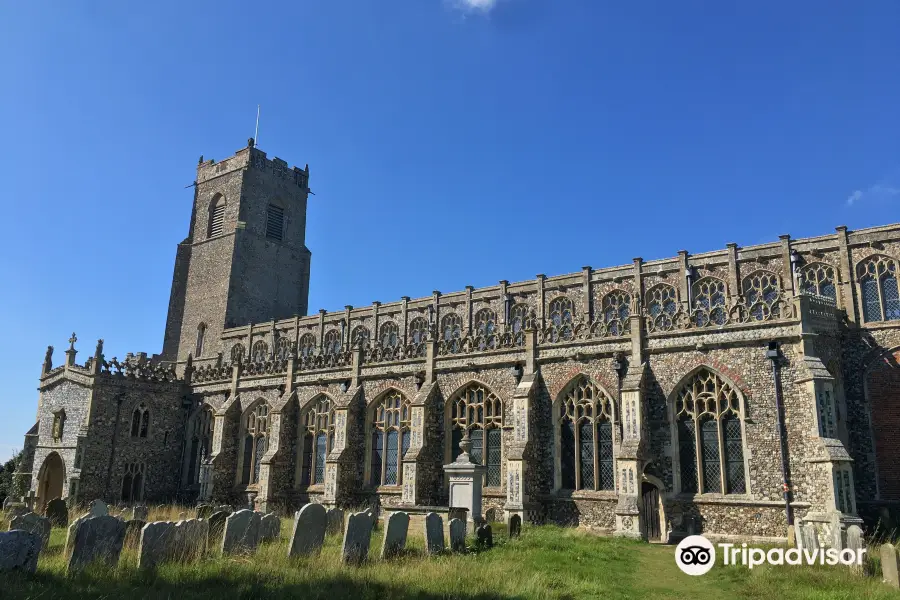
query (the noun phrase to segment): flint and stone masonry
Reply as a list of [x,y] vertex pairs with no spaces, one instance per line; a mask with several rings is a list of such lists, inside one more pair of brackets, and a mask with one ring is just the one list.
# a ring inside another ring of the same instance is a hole
[[895,519],[900,496],[900,453],[892,435],[900,425],[900,301],[896,284],[900,261],[900,224],[794,240],[786,235],[771,243],[651,260],[517,282],[384,303],[306,315],[311,255],[304,242],[309,172],[268,157],[251,142],[223,162],[200,159],[188,237],[178,245],[162,354],[107,357],[99,340],[90,356],[79,362],[74,333],[59,366],[49,346],[40,377],[37,421],[25,437],[25,454],[17,473],[22,488],[36,495],[37,509],[58,496],[72,504],[97,497],[112,503],[191,501],[293,511],[311,501],[343,509],[368,504],[419,516],[448,507],[448,480],[442,467],[456,459],[463,434],[468,431],[472,459],[484,465],[483,512],[486,518],[560,523],[649,540],[694,533],[723,538],[783,540],[790,520],[812,527],[825,545],[852,524]]

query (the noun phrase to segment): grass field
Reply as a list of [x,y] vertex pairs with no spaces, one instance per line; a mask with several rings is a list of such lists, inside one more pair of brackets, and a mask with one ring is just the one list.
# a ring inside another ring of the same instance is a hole
[[702,599],[739,598],[773,600],[818,599],[900,598],[899,594],[880,582],[880,578],[855,575],[844,567],[765,567],[753,569],[717,566],[705,576],[693,577],[682,574],[674,563],[674,548],[596,536],[582,531],[545,526],[526,528],[520,539],[507,541],[504,534],[495,535],[496,547],[482,553],[425,557],[420,533],[410,536],[407,555],[387,563],[378,560],[383,530],[374,532],[370,556],[376,558],[360,568],[339,565],[339,537],[329,536],[319,558],[289,559],[286,555],[289,522],[284,520],[281,542],[262,546],[254,556],[239,558],[212,557],[192,565],[164,565],[154,575],[136,570],[136,552],[126,550],[116,570],[93,568],[76,577],[66,577],[63,550],[65,530],[53,530],[49,551],[41,558],[36,576],[14,573],[0,575],[0,598],[131,598],[258,598],[347,599],[358,600],[391,598],[452,599],[542,599],[619,598]]

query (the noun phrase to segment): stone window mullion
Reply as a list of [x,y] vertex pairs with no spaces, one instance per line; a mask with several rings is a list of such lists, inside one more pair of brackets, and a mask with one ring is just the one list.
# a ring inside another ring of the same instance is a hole
[[697,410],[691,416],[694,423],[695,460],[696,464],[697,482],[697,493],[700,494],[704,493],[705,485],[702,445],[701,440],[702,433],[701,430],[701,420]]
[[574,421],[574,436],[575,444],[574,442],[575,458],[575,490],[582,490],[581,463],[581,439],[580,432],[581,420]]

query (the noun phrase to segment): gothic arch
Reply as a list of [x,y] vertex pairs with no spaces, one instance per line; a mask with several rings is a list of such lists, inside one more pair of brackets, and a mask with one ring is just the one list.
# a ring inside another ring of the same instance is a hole
[[469,431],[472,447],[469,454],[486,466],[485,481],[486,487],[501,487],[503,483],[501,474],[503,470],[503,426],[505,415],[504,400],[486,384],[476,379],[472,379],[463,384],[449,396],[445,403],[444,418],[444,456],[445,464],[453,461],[459,453],[459,443],[465,431]]
[[271,416],[271,405],[265,397],[257,397],[241,413],[239,425],[239,436],[236,481],[237,485],[254,485],[258,483],[262,459],[269,447],[269,423]]
[[51,500],[62,497],[66,475],[65,463],[61,457],[57,452],[54,451],[49,453],[43,462],[40,468],[37,483],[37,494],[38,510],[39,514],[42,513],[45,506]]
[[298,438],[295,459],[295,481],[298,487],[318,486],[324,484],[326,456],[333,450],[335,431],[335,400],[326,392],[320,392],[313,395],[307,402],[303,403],[298,412]]
[[[364,479],[365,485],[372,487],[383,485],[402,485],[402,463],[403,457],[410,444],[412,430],[411,423],[411,400],[407,393],[395,386],[389,386],[377,394],[365,407],[365,417],[364,442],[365,446]],[[396,432],[396,437],[390,441],[387,437],[392,431]],[[378,450],[378,457],[373,452]]]

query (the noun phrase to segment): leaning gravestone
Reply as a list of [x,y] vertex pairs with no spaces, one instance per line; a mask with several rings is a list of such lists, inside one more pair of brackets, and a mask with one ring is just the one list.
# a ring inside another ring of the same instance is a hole
[[509,521],[508,531],[508,535],[510,539],[520,537],[521,533],[521,517],[518,515],[513,515]]
[[465,552],[466,548],[465,544],[466,534],[466,522],[459,519],[451,519],[449,523],[449,529],[450,547],[453,552]]
[[52,527],[68,527],[68,510],[65,501],[60,498],[55,498],[48,503],[45,509],[44,514],[50,521]]
[[437,554],[444,551],[445,547],[443,529],[443,522],[440,516],[433,512],[427,514],[424,519],[424,530],[426,550],[428,554]]
[[407,537],[409,523],[410,519],[408,514],[402,511],[390,514],[386,520],[382,549],[381,558],[386,559],[399,555],[404,551]]
[[194,562],[202,557],[206,550],[209,531],[209,522],[201,519],[192,519],[179,522],[175,525],[171,542],[170,557],[172,561],[185,563]]
[[207,520],[209,524],[209,530],[207,546],[210,549],[220,549],[225,528],[226,520],[230,513],[222,511],[218,511],[213,513]]
[[70,556],[74,544],[77,531],[81,524],[89,518],[91,518],[89,514],[85,514],[78,518],[68,527],[65,548],[65,555]]
[[291,539],[288,551],[288,556],[315,555],[319,553],[323,544],[326,530],[326,512],[323,506],[319,504],[307,504],[296,513]]
[[326,534],[344,534],[344,513],[342,509],[337,508],[327,509],[326,516]]
[[95,499],[90,503],[88,515],[89,517],[108,516],[109,512],[107,504],[103,501],[99,499]]
[[7,532],[0,532],[0,572],[18,570],[34,573],[37,568],[38,559],[42,546],[41,538],[37,534],[22,530],[15,530]]
[[227,517],[221,547],[221,551],[223,555],[246,553],[252,552],[257,548],[259,540],[259,531],[261,519],[260,514],[243,508]]
[[800,539],[801,549],[812,551],[820,548],[819,542],[815,526],[810,521],[801,527],[799,541]]
[[96,561],[101,561],[112,567],[116,566],[123,547],[126,527],[124,522],[114,517],[106,516],[88,518],[77,529],[71,556],[68,565],[68,573],[80,572],[86,565]]
[[132,508],[131,520],[148,521],[148,507],[143,505],[137,505]]
[[372,529],[372,520],[366,513],[362,512],[361,513],[351,514],[348,519],[344,536],[342,550],[342,562],[349,564],[360,564],[367,559],[370,544]]
[[127,548],[139,548],[141,533],[143,528],[146,524],[147,521],[135,519],[126,521],[126,531],[124,545]]
[[151,569],[168,560],[175,524],[171,522],[153,522],[145,525],[141,531],[139,545],[138,568],[142,570]]
[[479,525],[476,531],[477,544],[480,549],[491,549],[493,546],[493,538],[491,525],[486,523]]
[[27,514],[13,518],[10,522],[9,530],[22,530],[37,534],[41,537],[42,548],[48,548],[51,529],[51,524],[49,519],[40,516],[33,513],[25,513]]
[[881,544],[880,553],[881,564],[884,582],[899,590],[900,588],[900,558],[897,551],[893,545],[889,543]]
[[259,532],[259,543],[267,543],[277,541],[280,535],[281,525],[279,517],[274,514],[266,514],[261,517]]
[[[865,542],[862,530],[858,525],[852,525],[847,528],[846,537],[847,543],[845,548],[856,551],[858,556],[860,556],[859,552],[865,549]],[[857,572],[862,572],[864,564],[862,560],[859,565],[855,560],[852,569]]]

